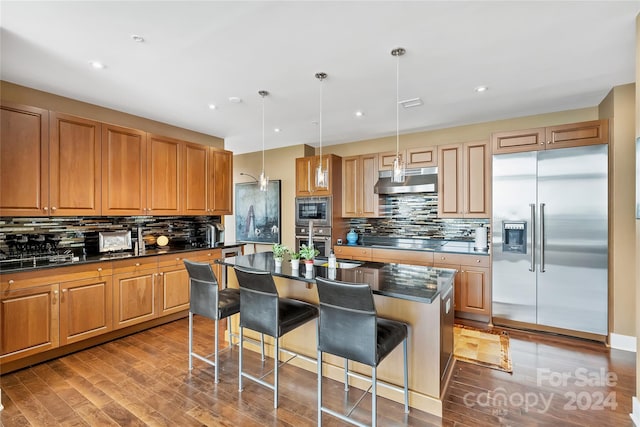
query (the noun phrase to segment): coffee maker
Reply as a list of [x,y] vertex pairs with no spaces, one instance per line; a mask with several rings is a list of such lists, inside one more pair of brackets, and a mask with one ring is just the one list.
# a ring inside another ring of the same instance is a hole
[[206,242],[207,246],[212,248],[214,247],[221,246],[224,242],[224,225],[220,223],[216,223],[212,224],[207,224],[205,229],[206,233]]

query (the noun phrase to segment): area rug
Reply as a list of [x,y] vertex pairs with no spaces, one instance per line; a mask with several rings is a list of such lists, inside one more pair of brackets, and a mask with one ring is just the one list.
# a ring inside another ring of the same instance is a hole
[[457,359],[483,366],[511,373],[512,371],[512,366],[509,343],[509,336],[506,332],[490,331],[485,331],[466,326],[458,325],[454,325],[454,355]]

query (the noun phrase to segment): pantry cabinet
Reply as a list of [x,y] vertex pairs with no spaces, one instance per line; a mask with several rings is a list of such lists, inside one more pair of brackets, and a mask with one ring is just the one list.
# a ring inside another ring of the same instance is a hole
[[488,142],[482,141],[438,146],[438,218],[490,218],[491,184],[491,155]]
[[0,216],[39,216],[48,214],[49,182],[49,128],[48,111],[40,108],[7,103],[3,102],[0,111]]
[[296,159],[295,168],[296,166],[296,196],[336,196],[336,190],[341,191],[342,172],[341,171],[342,164],[341,157],[330,154],[321,156],[323,167],[328,168],[329,183],[327,189],[320,189],[315,186],[315,173],[320,161],[320,156],[310,156]]
[[533,151],[609,143],[609,125],[608,120],[595,120],[562,125],[521,130],[496,132],[491,135],[493,154],[500,154],[527,151]]
[[365,155],[346,157],[342,159],[342,172],[343,176],[342,185],[342,217],[379,217],[379,196],[374,191],[374,187],[378,179],[378,154],[368,154]]

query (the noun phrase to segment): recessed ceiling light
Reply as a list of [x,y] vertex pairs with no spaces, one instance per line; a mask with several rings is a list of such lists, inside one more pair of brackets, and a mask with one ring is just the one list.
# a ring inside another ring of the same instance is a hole
[[423,105],[423,101],[419,98],[413,98],[411,99],[410,99],[399,101],[399,103],[402,107],[407,108],[417,107],[418,106]]
[[215,104],[208,104],[208,108],[212,110],[215,110],[217,108]]
[[488,90],[488,87],[486,86],[479,86],[474,89],[474,91],[479,93],[484,92]]
[[280,128],[274,128],[274,132],[278,133],[282,130]]
[[232,96],[228,98],[229,102],[234,103],[241,103],[242,101],[242,99],[240,97]]
[[106,66],[102,63],[98,61],[89,61],[89,64],[95,69],[104,69],[105,67]]
[[364,116],[364,113],[361,111],[356,111],[355,114],[356,117],[360,117]]
[[132,34],[131,37],[132,40],[136,42],[141,43],[145,41],[145,40],[142,36],[134,34]]

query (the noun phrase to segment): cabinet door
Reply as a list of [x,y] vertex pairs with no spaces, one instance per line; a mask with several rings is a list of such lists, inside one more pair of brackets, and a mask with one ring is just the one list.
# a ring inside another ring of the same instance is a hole
[[0,361],[7,362],[58,347],[59,343],[59,325],[58,284],[50,284],[36,287],[4,292],[0,298]]
[[512,131],[496,132],[491,134],[493,154],[513,153],[527,151],[536,151],[545,149],[545,128],[535,128],[529,129]]
[[185,268],[174,268],[166,268],[159,272],[158,279],[160,288],[158,301],[160,305],[158,310],[160,316],[162,316],[189,309],[190,295],[190,287],[188,274]]
[[[433,266],[437,268],[441,268],[452,269],[456,270],[456,274],[454,278],[454,306],[456,311],[460,309],[460,305],[462,288],[461,284],[462,280],[461,271],[461,266],[458,264],[453,264],[439,263],[435,262]],[[437,256],[433,257],[437,259]]]
[[120,328],[143,322],[157,317],[157,312],[155,303],[156,295],[155,278],[157,274],[157,270],[147,270],[136,274],[129,273],[115,274],[113,277],[114,291],[114,329]]
[[313,157],[306,157],[302,158],[296,158],[296,196],[312,196],[312,189],[311,183],[313,178]]
[[147,213],[146,178],[146,133],[133,129],[124,128],[104,124],[102,128],[102,209],[103,215],[139,215]]
[[350,157],[344,157],[342,160],[343,175],[342,190],[342,217],[357,217],[359,204],[358,196],[360,160],[360,156],[354,156]]
[[608,120],[597,120],[556,126],[546,128],[546,149],[564,148],[588,145],[604,144],[609,142],[609,137]]
[[[388,170],[392,170],[394,161],[396,157],[396,151],[390,151],[388,152],[384,152],[378,153],[378,171]],[[406,155],[406,150],[402,150],[397,153],[404,162]]]
[[464,216],[472,218],[490,218],[491,169],[491,154],[489,150],[489,144],[484,141],[480,142],[471,142],[463,144],[464,154]]
[[332,155],[323,155],[322,160],[324,168],[328,169],[329,183],[327,189],[318,189],[315,185],[315,173],[320,161],[319,156],[310,156],[296,159],[296,196],[318,196],[333,195],[332,189],[334,185],[339,186],[338,182],[333,182],[341,176],[334,173],[334,163],[340,161],[340,158]]
[[438,146],[438,217],[463,217],[463,193],[464,189],[463,184],[463,151],[462,144],[447,145]]
[[113,301],[111,276],[97,279],[90,279],[61,283],[60,314],[60,345],[68,344],[79,341],[111,331],[112,327]]
[[406,152],[407,163],[406,168],[413,168],[432,167],[437,166],[437,149],[435,145],[430,147],[414,148],[407,149]]
[[228,215],[232,214],[232,174],[233,160],[231,152],[222,150],[212,149],[210,160],[210,187],[212,191],[210,194],[210,214],[215,215]]
[[0,216],[32,216],[49,215],[48,207],[49,193],[49,164],[48,111],[38,108],[7,103],[3,103],[0,110]]
[[183,142],[178,140],[150,134],[147,137],[147,201],[146,206],[148,215],[176,215],[181,213],[181,203],[182,188],[181,184],[182,172],[182,166]]
[[184,151],[184,171],[183,212],[187,215],[208,215],[207,195],[209,187],[209,183],[207,178],[208,156],[209,147],[197,144],[186,143]]
[[51,215],[65,216],[95,216],[101,214],[101,123],[60,113],[51,112],[50,119],[50,208]]
[[461,286],[459,310],[464,312],[477,314],[487,316],[491,316],[491,292],[489,278],[489,269],[485,268],[478,268],[462,266],[461,275]]
[[375,217],[379,216],[379,196],[374,191],[374,187],[378,179],[378,158],[377,154],[360,155],[361,159],[360,164],[361,164],[360,173],[361,213],[358,215],[365,217]]

